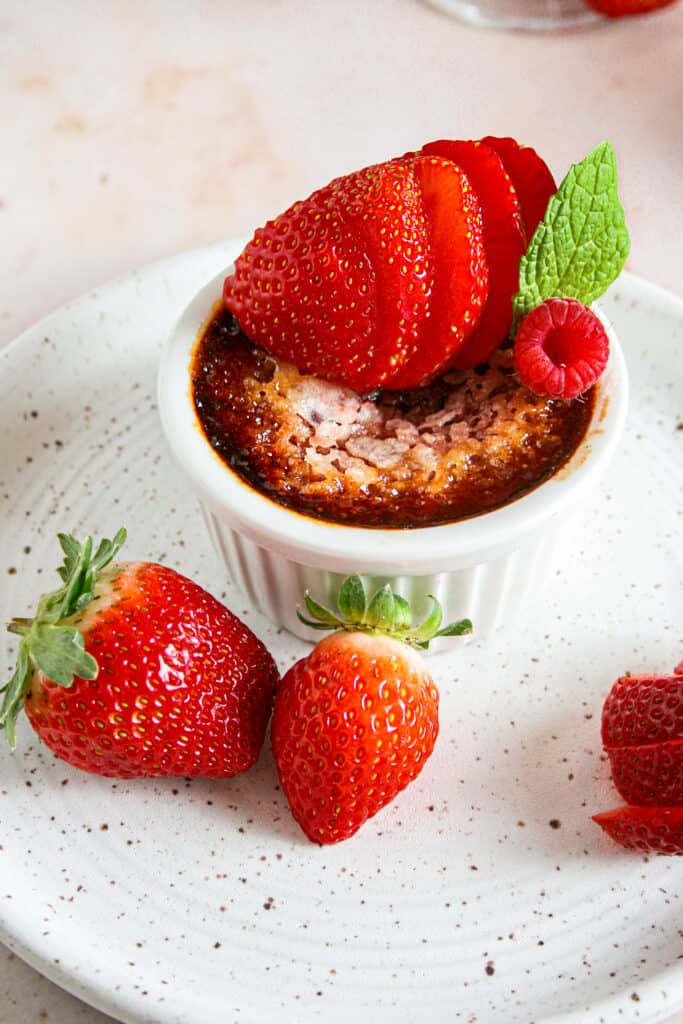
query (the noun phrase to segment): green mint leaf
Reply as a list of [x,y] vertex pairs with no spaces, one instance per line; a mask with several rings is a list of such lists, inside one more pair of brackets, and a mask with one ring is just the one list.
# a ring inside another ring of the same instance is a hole
[[346,578],[341,586],[338,598],[338,606],[343,618],[350,622],[363,623],[366,610],[366,596],[362,580],[359,574],[355,574]]
[[618,197],[616,156],[610,142],[604,142],[579,163],[572,166],[557,192],[550,200],[544,220],[539,224],[520,263],[519,290],[513,301],[513,335],[522,317],[550,297],[570,297],[589,305],[602,294],[616,278],[622,269],[630,248],[630,239],[624,220],[624,212]]
[[97,676],[98,668],[96,660],[84,648],[83,636],[77,628],[47,624],[36,624],[31,633],[26,639],[33,662],[53,683],[67,687],[72,684],[75,676],[91,680]]

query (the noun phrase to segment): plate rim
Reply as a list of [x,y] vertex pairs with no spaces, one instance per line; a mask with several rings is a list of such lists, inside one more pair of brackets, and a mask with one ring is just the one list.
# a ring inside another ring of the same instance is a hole
[[[0,905],[0,940],[17,956],[51,982],[98,1011],[126,1024],[144,1024],[149,1021],[148,1007],[134,989],[116,991],[98,975],[75,975],[41,950],[40,936],[22,933],[17,921],[8,919],[4,901]],[[217,258],[225,256],[228,264],[248,241],[247,235],[223,240],[185,250],[128,270],[105,280],[56,307],[33,323],[0,348],[0,362],[7,363],[25,345],[31,344],[39,333],[49,333],[50,322],[55,318],[93,299],[101,290],[124,286],[136,278],[160,272],[177,264],[210,257],[214,252]],[[643,1002],[639,1004],[639,1019],[645,1024],[665,1020],[683,1009],[683,962],[672,964],[638,983],[639,993],[661,992],[662,984],[675,984],[677,997],[661,1016],[653,1007],[652,1014],[643,1015]],[[643,302],[669,308],[672,316],[683,320],[683,297],[635,273],[624,272],[614,286],[614,290],[635,291]],[[602,1016],[616,1010],[627,996],[627,988],[593,1003],[589,1007],[536,1018],[536,1024],[597,1024]],[[164,1012],[157,1003],[155,1011],[160,1024],[176,1024],[179,1019],[172,1011]],[[248,1016],[241,1016],[243,1024],[252,1024]],[[173,321],[169,316],[169,328]]]

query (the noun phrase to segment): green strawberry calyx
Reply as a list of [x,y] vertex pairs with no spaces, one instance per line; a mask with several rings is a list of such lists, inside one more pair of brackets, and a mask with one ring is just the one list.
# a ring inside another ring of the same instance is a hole
[[35,671],[40,671],[55,684],[65,687],[72,686],[75,677],[94,680],[98,673],[97,660],[85,650],[83,635],[76,626],[64,624],[64,620],[84,610],[93,597],[95,583],[99,574],[112,560],[125,541],[127,533],[122,527],[111,540],[102,539],[95,550],[92,537],[88,536],[82,543],[70,535],[59,534],[58,539],[64,553],[64,564],[57,570],[63,585],[40,598],[34,618],[13,618],[6,628],[21,637],[14,673],[8,683],[0,689],[3,698],[0,707],[0,728],[4,728],[9,745],[13,750],[16,742],[16,722]]
[[572,165],[557,191],[550,199],[544,218],[537,226],[519,266],[519,289],[513,300],[512,338],[524,316],[549,298],[573,298],[588,306],[605,292],[621,272],[630,249],[630,240],[619,195],[616,156],[611,144],[605,140],[577,164]]
[[468,618],[442,627],[443,613],[439,600],[428,594],[432,607],[424,619],[418,624],[413,624],[413,614],[409,601],[393,591],[389,582],[368,599],[362,577],[357,573],[344,579],[337,598],[338,612],[334,612],[316,602],[306,590],[304,600],[308,618],[297,606],[297,616],[302,623],[316,630],[341,630],[387,636],[403,642],[412,647],[426,650],[432,640],[438,637],[460,636],[472,633],[472,623]]

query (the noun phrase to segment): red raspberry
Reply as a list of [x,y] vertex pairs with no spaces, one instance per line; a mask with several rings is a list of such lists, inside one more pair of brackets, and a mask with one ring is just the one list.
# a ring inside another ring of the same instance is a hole
[[527,314],[519,325],[514,346],[514,362],[520,381],[534,393],[544,397],[572,399],[588,390],[601,375],[607,364],[609,352],[608,337],[601,322],[590,309],[574,299],[550,298]]

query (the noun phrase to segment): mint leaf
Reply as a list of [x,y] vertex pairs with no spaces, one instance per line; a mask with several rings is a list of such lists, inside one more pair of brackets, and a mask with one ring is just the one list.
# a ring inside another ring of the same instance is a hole
[[579,163],[572,166],[556,193],[550,200],[544,220],[538,226],[520,263],[519,290],[513,301],[513,335],[523,316],[547,299],[553,297],[571,297],[589,305],[602,294],[616,278],[622,269],[630,248],[630,241],[624,220],[624,212],[618,197],[616,157],[612,145],[605,141]]

